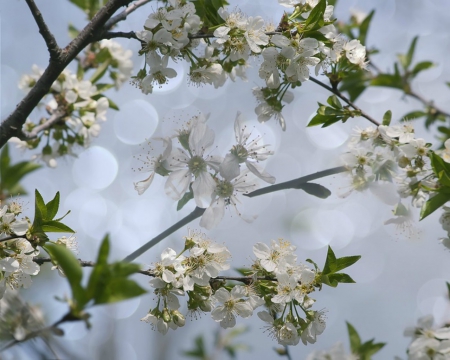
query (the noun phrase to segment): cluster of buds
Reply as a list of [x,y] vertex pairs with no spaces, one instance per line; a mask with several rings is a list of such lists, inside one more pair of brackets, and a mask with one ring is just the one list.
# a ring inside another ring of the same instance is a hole
[[[190,119],[186,126],[175,135],[182,148],[173,148],[171,136],[160,139],[164,145],[163,153],[156,157],[145,157],[139,159],[144,165],[137,170],[151,172],[148,178],[135,184],[135,188],[140,195],[150,186],[155,174],[167,177],[165,189],[166,194],[175,200],[180,200],[179,208],[191,199],[194,199],[197,206],[206,209],[200,222],[200,226],[210,229],[217,225],[223,218],[226,206],[230,205],[236,208],[237,213],[241,215],[235,206],[239,201],[237,197],[238,193],[247,193],[257,188],[256,176],[269,183],[275,183],[275,178],[266,172],[259,166],[259,162],[267,159],[273,152],[263,144],[260,136],[252,137],[251,134],[243,124],[243,116],[238,112],[234,125],[236,143],[225,157],[205,155],[207,149],[213,145],[215,134],[207,125],[207,117],[201,114]],[[241,170],[241,164],[245,165],[245,169]]]

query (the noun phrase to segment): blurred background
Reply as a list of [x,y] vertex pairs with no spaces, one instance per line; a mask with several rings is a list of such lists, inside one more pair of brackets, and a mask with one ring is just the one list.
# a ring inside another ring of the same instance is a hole
[[[106,233],[111,234],[112,260],[120,260],[193,210],[192,201],[177,213],[176,203],[164,194],[164,179],[157,177],[144,195],[138,196],[132,183],[148,176],[131,170],[139,165],[132,157],[145,152],[140,145],[153,136],[169,135],[197,112],[210,113],[209,125],[216,133],[214,155],[224,155],[234,143],[233,126],[237,111],[242,112],[254,134],[262,134],[264,143],[271,144],[275,154],[265,163],[267,171],[281,182],[339,165],[339,154],[345,151],[352,128],[369,126],[366,119],[351,119],[345,124],[339,123],[326,129],[305,127],[317,109],[317,102],[324,103],[330,94],[309,81],[293,91],[296,99],[283,109],[288,129],[284,133],[274,119],[259,125],[254,110],[257,104],[251,92],[252,87],[264,85],[257,73],[259,62],[253,61],[248,72],[248,81],[227,82],[222,88],[187,86],[187,65],[181,62],[173,65],[179,76],[147,96],[127,83],[117,92],[111,89],[107,95],[120,107],[120,111],[109,110],[100,135],[87,150],[79,149],[78,157],[59,160],[57,169],[43,168],[26,178],[23,183],[30,194],[37,188],[46,200],[61,192],[61,214],[71,210],[66,223],[77,231],[79,258],[94,261],[101,240]],[[327,328],[314,345],[299,345],[290,349],[293,359],[303,359],[313,350],[328,348],[340,340],[349,352],[349,346],[345,320],[354,325],[364,341],[373,338],[388,345],[372,359],[391,359],[397,355],[404,359],[410,339],[403,336],[404,328],[415,324],[419,317],[431,313],[439,325],[450,320],[450,310],[445,282],[450,280],[450,253],[437,240],[446,234],[439,226],[440,210],[419,224],[417,220],[404,230],[382,224],[391,217],[391,206],[384,204],[371,192],[353,193],[345,199],[338,196],[350,190],[350,180],[344,175],[336,175],[318,181],[333,192],[327,200],[321,200],[296,189],[243,200],[241,209],[245,214],[259,216],[252,224],[246,223],[230,208],[217,228],[206,233],[215,241],[226,244],[233,255],[232,268],[251,264],[253,244],[283,237],[296,245],[299,262],[311,258],[323,267],[328,244],[332,246],[337,256],[362,255],[362,260],[347,270],[357,284],[341,284],[335,289],[327,287],[313,294],[316,300],[315,309],[327,308]],[[413,82],[414,90],[446,111],[450,111],[450,90],[445,83],[450,80],[448,6],[447,0],[383,0],[373,1],[339,0],[335,9],[335,18],[345,22],[352,13],[376,10],[365,46],[381,50],[371,60],[383,71],[392,70],[397,54],[406,52],[413,37],[419,35],[414,62],[430,60],[436,63],[435,67],[420,74]],[[144,296],[115,305],[95,307],[91,311],[93,328],[88,331],[82,323],[62,324],[66,336],[55,340],[55,350],[62,358],[81,359],[183,359],[182,352],[193,348],[195,336],[204,335],[206,346],[212,347],[214,332],[220,328],[207,314],[164,336],[139,321],[155,303],[151,292]],[[1,8],[1,99],[0,118],[5,119],[24,95],[16,86],[22,74],[30,73],[33,63],[44,69],[48,62],[48,52],[24,0],[3,1]],[[66,281],[44,264],[39,276],[33,279],[33,287],[21,292],[26,301],[40,305],[49,325],[65,313],[66,305],[54,299],[71,293]],[[419,102],[394,89],[368,88],[357,100],[357,105],[377,120],[390,108],[395,123],[410,111],[423,109]],[[69,23],[80,29],[86,24],[85,14],[68,1],[36,0],[37,4],[61,48],[70,41],[67,29]],[[238,319],[238,325],[250,329],[237,339],[250,348],[236,356],[240,359],[270,359],[278,357],[273,349],[278,346],[263,330],[263,324],[256,315],[249,319]],[[250,16],[261,16],[277,25],[284,10],[276,0],[241,0],[229,2]],[[158,260],[162,251],[168,246],[181,251],[188,229],[183,228],[135,260],[147,266]],[[146,17],[161,4],[152,2],[134,13],[117,27],[117,31],[142,30]],[[141,45],[135,40],[117,39],[125,48],[133,50],[134,74],[143,66],[143,58],[136,55]],[[5,359],[30,359],[29,346],[14,348],[0,355]],[[422,119],[415,122],[417,136],[436,143],[435,133],[425,130]],[[25,215],[33,216],[33,197],[23,197],[28,209]],[[32,155],[13,149],[13,160],[27,159]],[[136,280],[150,290],[147,277],[136,275]],[[37,109],[31,116],[34,122],[40,114]],[[188,226],[199,229],[198,219]]]

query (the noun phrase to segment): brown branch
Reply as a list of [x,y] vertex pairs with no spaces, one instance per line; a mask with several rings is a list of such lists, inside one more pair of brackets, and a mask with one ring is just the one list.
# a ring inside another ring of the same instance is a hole
[[411,90],[407,92],[404,93],[420,101],[424,105],[435,111],[436,115],[441,114],[445,116],[450,118],[450,113],[448,113],[446,112],[434,105],[433,101],[426,100],[425,98]]
[[129,31],[131,32],[106,32],[102,33],[100,37],[94,40],[95,41],[101,40],[104,39],[121,38],[134,39],[141,41],[136,35],[137,34],[133,31]]
[[378,126],[381,124],[360,109],[341,93],[339,90],[335,89],[310,76],[309,79],[313,82],[333,93],[349,105],[354,109],[360,111],[362,117],[366,118],[367,119],[375,125]]
[[22,236],[16,235],[11,235],[13,236],[9,236],[2,239],[0,239],[0,243],[21,238],[24,238],[23,234]]
[[49,91],[53,83],[69,63],[90,43],[95,39],[102,30],[107,20],[122,6],[127,6],[132,0],[110,0],[105,6],[101,8],[88,25],[81,31],[77,37],[61,50],[56,58],[51,58],[48,66],[41,77],[29,92],[16,107],[15,109],[0,126],[0,148],[4,146],[9,139],[14,136],[21,137],[23,136],[21,129],[27,118],[32,111]]
[[121,21],[126,20],[127,16],[138,8],[153,0],[139,0],[130,5],[123,11],[119,14],[111,18],[105,23],[104,28],[107,30],[111,29],[116,24]]
[[61,50],[58,45],[56,40],[46,24],[40,11],[33,0],[26,0],[32,14],[38,26],[40,34],[41,34],[47,46],[50,55],[50,59],[56,59],[59,57]]

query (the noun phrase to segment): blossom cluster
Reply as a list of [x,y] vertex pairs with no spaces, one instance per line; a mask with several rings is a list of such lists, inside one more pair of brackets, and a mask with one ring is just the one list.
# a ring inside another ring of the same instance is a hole
[[[86,52],[85,58],[80,59],[77,74],[72,73],[69,69],[65,69],[52,85],[49,93],[43,104],[48,115],[42,118],[38,124],[32,122],[28,120],[23,127],[25,135],[30,136],[30,140],[25,141],[14,137],[9,141],[15,144],[21,149],[36,149],[41,142],[45,143],[40,154],[34,155],[33,159],[44,161],[50,167],[57,167],[57,158],[67,155],[74,155],[73,148],[76,145],[87,147],[91,142],[92,138],[99,135],[102,123],[106,121],[106,114],[112,103],[109,99],[104,96],[103,92],[114,86],[118,89],[129,77],[133,68],[131,51],[123,49],[120,44],[111,40],[103,40],[98,44],[92,45]],[[27,92],[34,86],[44,72],[33,64],[33,73],[22,77],[19,83],[19,88]],[[95,84],[107,71],[114,84]],[[96,69],[90,80],[82,79],[88,69]]]
[[[152,324],[153,328],[165,334],[169,328],[174,329],[185,325],[185,316],[181,314],[179,297],[188,295],[187,308],[192,315],[202,312],[211,312],[211,317],[224,328],[235,327],[237,315],[248,319],[256,308],[265,305],[267,310],[258,312],[258,317],[265,322],[270,334],[282,345],[297,345],[301,339],[304,344],[316,342],[317,337],[326,329],[324,311],[311,310],[314,300],[308,295],[322,284],[317,279],[318,269],[313,270],[302,264],[297,264],[294,252],[296,247],[284,240],[272,241],[271,247],[263,243],[258,243],[252,248],[256,258],[251,268],[247,272],[250,276],[230,279],[244,282],[245,286],[227,283],[217,278],[220,272],[230,268],[228,261],[231,255],[226,247],[213,242],[205,237],[203,233],[191,232],[186,238],[184,250],[179,254],[169,248],[162,253],[161,259],[152,269],[153,278],[150,283],[157,298],[157,305],[141,320]],[[304,312],[303,318],[299,315],[298,311]],[[189,250],[189,256],[182,255]]]
[[418,327],[409,327],[405,329],[404,335],[413,338],[407,350],[408,356],[408,360],[418,360],[422,359],[441,360],[448,359],[450,356],[450,326],[444,326],[437,329],[433,329],[433,323],[434,321],[433,316],[429,315],[418,319]]
[[218,9],[218,15],[225,22],[213,30],[213,41],[207,37],[196,38],[197,33],[202,28],[200,19],[195,13],[195,6],[191,2],[181,4],[174,0],[150,15],[144,25],[145,30],[135,33],[144,44],[140,54],[145,54],[149,71],[144,67],[135,78],[134,83],[146,94],[151,93],[155,84],[161,85],[177,75],[176,71],[168,66],[170,57],[174,60],[183,59],[190,63],[189,80],[194,85],[211,84],[216,88],[222,86],[228,78],[235,80],[238,76],[246,81],[246,70],[249,66],[249,58],[261,55],[263,60],[258,71],[260,78],[265,80],[266,88],[255,88],[254,93],[259,104],[255,110],[261,123],[273,117],[278,120],[284,131],[286,126],[281,111],[283,107],[282,102],[286,94],[289,87],[293,88],[308,80],[310,67],[314,67],[317,75],[321,69],[326,73],[344,67],[348,70],[366,68],[366,49],[357,39],[348,41],[338,33],[332,22],[333,6],[328,5],[322,14],[325,25],[314,32],[314,37],[309,37],[307,31],[298,32],[319,1],[311,0],[300,6],[298,1],[279,1],[284,7],[294,7],[294,12],[289,16],[285,14],[278,27],[265,23],[261,16],[249,17],[238,10],[230,11],[225,8]]
[[[247,193],[257,188],[256,177],[273,184],[276,179],[260,167],[259,162],[267,159],[273,152],[262,143],[261,136],[253,137],[243,124],[244,118],[239,112],[236,117],[234,127],[236,143],[225,157],[214,155],[207,155],[207,151],[214,143],[215,134],[207,125],[207,116],[200,114],[190,119],[184,128],[178,131],[175,137],[181,147],[173,147],[172,137],[154,139],[161,141],[165,145],[162,154],[156,156],[146,156],[138,159],[144,164],[137,170],[151,173],[147,179],[135,183],[135,188],[139,194],[143,194],[151,184],[155,174],[168,177],[165,184],[165,192],[171,198],[185,203],[193,198],[198,207],[206,209],[200,221],[200,226],[210,229],[216,226],[224,216],[225,208],[230,205],[234,207],[239,215],[243,216],[237,209],[238,193]],[[241,164],[245,164],[245,170],[241,169]],[[252,218],[242,217],[251,222]]]
[[412,206],[418,208],[422,207],[428,198],[440,187],[431,167],[429,156],[431,144],[420,138],[415,138],[413,125],[405,121],[403,124],[391,126],[381,125],[376,128],[371,126],[364,129],[357,128],[355,134],[348,144],[348,151],[342,155],[342,160],[349,170],[352,178],[352,190],[361,191],[371,189],[387,203],[392,203],[392,195],[387,192],[378,192],[375,182],[381,183],[394,182],[399,196],[397,205],[394,211],[395,218],[389,220],[384,224],[404,224],[410,221],[412,214],[408,204],[403,206],[401,199],[410,197]]
[[[33,257],[39,254],[39,250],[33,248],[32,244],[25,238],[30,225],[27,219],[17,219],[22,212],[22,206],[17,202],[12,202],[8,205],[4,205],[0,210],[0,299],[4,296],[7,286],[12,289],[18,289],[21,287],[28,288],[31,284],[31,275],[37,275],[41,268],[33,261]],[[12,237],[9,241],[5,239]]]

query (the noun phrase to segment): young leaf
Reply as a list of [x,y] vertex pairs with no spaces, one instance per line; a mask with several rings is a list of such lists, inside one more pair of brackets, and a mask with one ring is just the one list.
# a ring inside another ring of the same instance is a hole
[[82,269],[80,264],[71,251],[64,246],[50,243],[46,243],[43,247],[49,254],[53,261],[54,261],[60,266],[68,280],[72,290],[72,294],[73,298],[76,302],[77,308],[78,310],[82,310],[87,301],[85,292],[81,285],[82,275]]
[[429,61],[424,61],[416,64],[411,72],[413,76],[415,76],[420,72],[426,70],[435,66],[433,62]]
[[59,208],[60,200],[60,194],[61,193],[57,192],[54,198],[46,204],[47,213],[47,217],[46,220],[53,220],[56,215]]
[[436,195],[432,197],[422,206],[420,214],[420,220],[422,220],[435,211],[445,204],[448,201],[450,201],[450,194],[449,192],[439,191],[441,192],[436,193]]
[[327,99],[327,103],[332,107],[336,109],[342,109],[342,106],[339,100],[336,95],[332,95]]
[[76,232],[66,225],[57,221],[51,220],[53,221],[44,221],[42,225],[42,230],[45,232],[57,232],[70,233],[74,233]]
[[375,10],[372,10],[369,14],[362,22],[359,28],[359,35],[358,40],[360,40],[361,44],[365,44],[366,42],[366,37],[369,29],[370,23],[375,12]]
[[361,345],[361,339],[355,328],[348,322],[346,322],[347,326],[348,334],[350,342],[350,344],[351,352],[354,354],[358,353],[359,348]]
[[320,0],[318,4],[312,9],[308,17],[305,22],[303,32],[310,31],[316,30],[324,26],[324,21],[323,17],[326,7],[326,0]]
[[42,197],[42,196],[36,188],[35,193],[35,219],[39,218],[37,219],[43,220],[47,219],[47,208]]
[[382,125],[389,126],[391,122],[392,117],[392,113],[391,110],[387,110],[383,116]]
[[194,198],[193,196],[193,192],[191,191],[189,191],[185,193],[182,198],[178,201],[177,206],[177,211],[181,210],[190,200]]
[[339,271],[352,265],[358,261],[361,257],[362,256],[357,255],[355,256],[349,256],[336,259],[336,270],[334,271]]
[[94,300],[94,304],[101,304],[118,302],[142,295],[147,292],[134,281],[123,277],[118,278],[111,278],[107,285],[99,295]]
[[335,272],[336,266],[336,257],[333,251],[329,245],[328,248],[328,249],[326,261],[322,272],[324,274],[331,274]]

